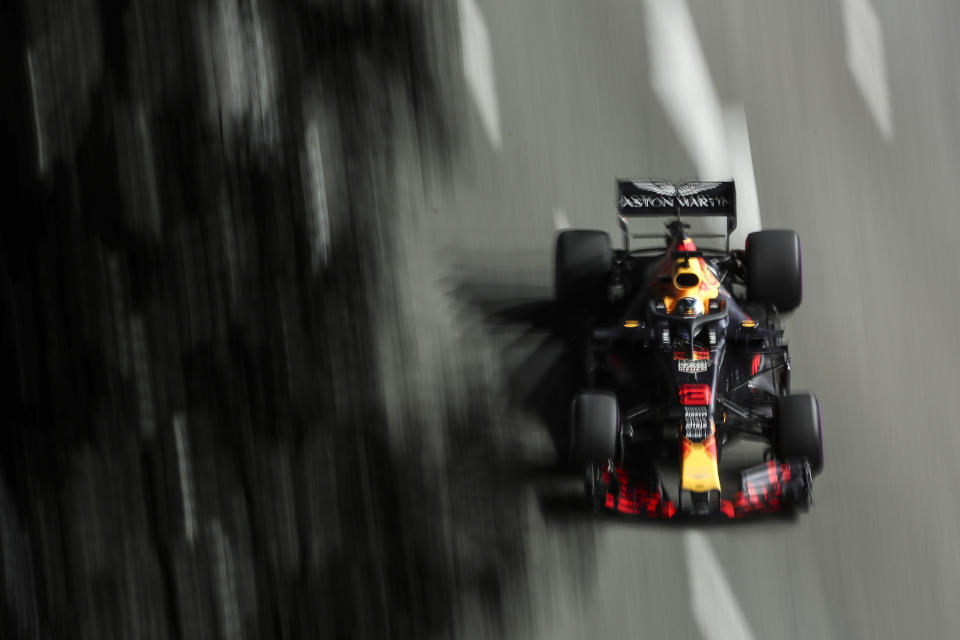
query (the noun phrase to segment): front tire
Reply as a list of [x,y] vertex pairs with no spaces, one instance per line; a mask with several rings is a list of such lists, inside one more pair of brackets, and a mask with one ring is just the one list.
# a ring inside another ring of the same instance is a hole
[[619,420],[619,409],[615,394],[602,390],[592,390],[579,393],[573,400],[571,412],[570,462],[573,468],[580,468],[589,463],[604,464],[615,457]]
[[774,448],[779,458],[783,460],[794,458],[806,458],[814,475],[818,475],[823,469],[823,459],[822,429],[819,403],[813,394],[798,394],[779,398],[775,416],[776,424]]

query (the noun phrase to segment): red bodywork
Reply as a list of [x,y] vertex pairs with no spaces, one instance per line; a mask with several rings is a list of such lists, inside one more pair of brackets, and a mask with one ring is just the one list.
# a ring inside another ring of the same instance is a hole
[[[798,485],[804,481],[800,475],[797,463],[770,461],[744,472],[742,489],[730,499],[722,499],[720,505],[720,515],[733,519],[755,514],[776,512],[795,502],[783,499],[788,490],[795,491]],[[629,473],[621,467],[617,467],[614,474],[604,470],[600,481],[607,487],[604,508],[623,514],[640,515],[660,519],[671,519],[678,514],[678,507],[674,502],[665,498],[660,487],[651,488],[648,482],[633,482]]]
[[656,518],[671,519],[677,512],[677,507],[673,502],[664,498],[661,489],[657,488],[652,489],[647,485],[632,484],[627,471],[620,467],[616,469],[617,482],[613,482],[612,474],[604,469],[602,476],[602,483],[608,487],[604,507],[626,514],[635,515],[645,515]]
[[711,404],[712,392],[710,385],[706,384],[681,384],[678,388],[678,394],[682,405],[687,406],[697,406],[701,405],[706,406]]

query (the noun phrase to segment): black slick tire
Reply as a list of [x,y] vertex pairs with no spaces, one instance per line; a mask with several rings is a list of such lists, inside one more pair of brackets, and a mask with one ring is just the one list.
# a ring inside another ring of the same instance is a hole
[[615,456],[619,421],[619,410],[616,396],[611,392],[603,390],[593,390],[579,393],[572,402],[571,414],[570,460],[572,468],[580,469],[588,463],[604,463]]
[[823,451],[821,418],[818,400],[811,394],[797,394],[779,398],[775,416],[776,422],[774,448],[778,457],[784,460],[792,458],[806,458],[814,475],[820,474],[823,467]]
[[775,305],[780,312],[789,312],[797,308],[802,300],[802,270],[801,247],[798,234],[791,230],[765,230],[749,234],[746,243],[747,296],[749,301]]
[[602,301],[605,294],[605,286],[612,268],[613,256],[609,234],[596,230],[566,230],[558,233],[555,252],[555,296],[560,303],[568,305],[581,305]]

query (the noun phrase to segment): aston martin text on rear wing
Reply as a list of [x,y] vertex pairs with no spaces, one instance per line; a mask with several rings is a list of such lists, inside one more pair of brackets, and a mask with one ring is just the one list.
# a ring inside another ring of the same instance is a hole
[[726,217],[728,233],[736,228],[736,189],[733,181],[713,182],[687,182],[677,185],[666,181],[648,180],[629,180],[617,179],[618,210],[622,216],[653,216],[657,217],[674,216],[711,216]]

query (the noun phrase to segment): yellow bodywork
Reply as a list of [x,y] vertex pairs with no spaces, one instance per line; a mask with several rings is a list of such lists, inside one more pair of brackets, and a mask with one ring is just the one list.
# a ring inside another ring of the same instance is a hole
[[[686,297],[692,297],[700,300],[704,310],[708,310],[710,301],[719,295],[719,282],[702,257],[697,257],[673,259],[666,257],[661,267],[660,276],[669,276],[669,281],[665,282],[657,280],[655,285],[662,297],[667,313],[672,314],[679,299]],[[695,251],[696,247],[692,239],[686,238],[676,248],[685,251]],[[692,286],[682,286],[677,282],[683,283],[685,274],[696,276],[696,284]]]
[[702,442],[693,442],[685,438],[682,441],[683,452],[681,489],[695,492],[706,492],[712,490],[721,490],[717,461],[715,436],[711,435]]
[[[699,257],[674,258],[667,256],[662,263],[653,287],[662,297],[666,312],[672,315],[680,298],[690,297],[699,299],[704,313],[709,309],[710,302],[719,296],[720,283],[703,258]],[[719,477],[717,457],[716,429],[711,418],[710,425],[710,435],[699,443],[681,436],[682,455],[681,468],[681,489],[699,493],[721,489]],[[689,252],[697,251],[694,242],[688,237],[677,243],[675,250]],[[699,355],[695,352],[694,359],[699,359]],[[704,356],[709,359],[709,352]]]

